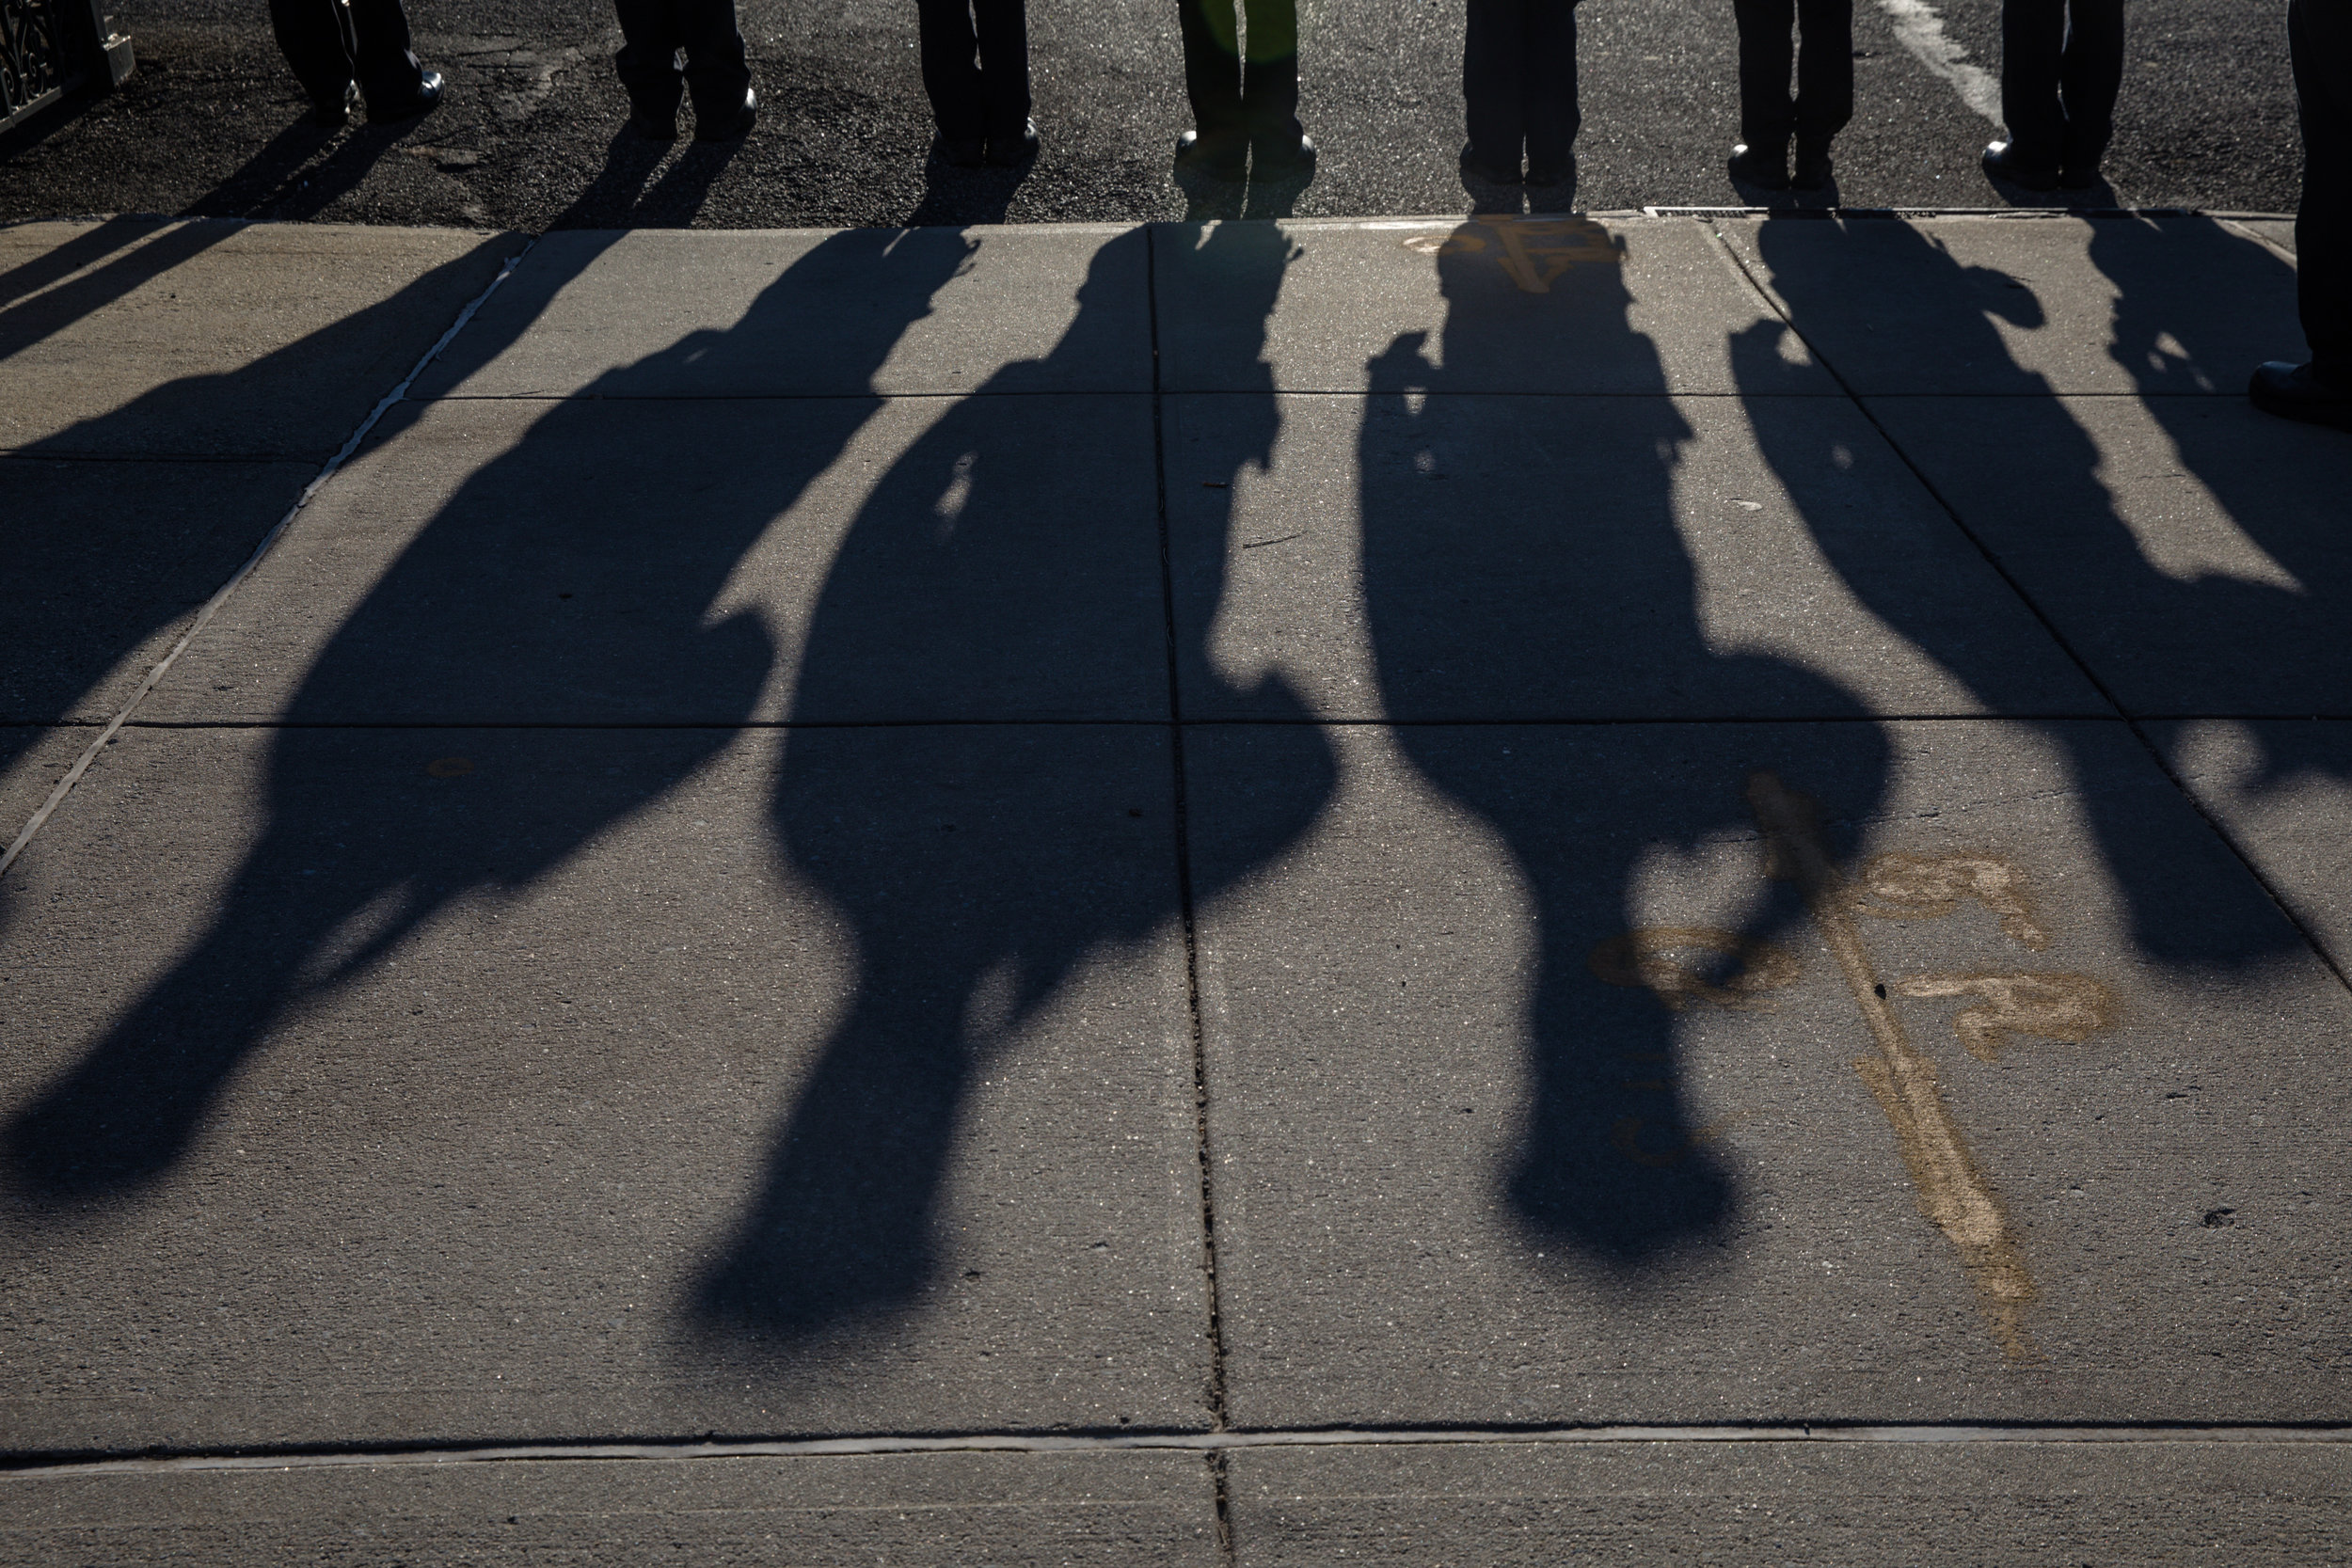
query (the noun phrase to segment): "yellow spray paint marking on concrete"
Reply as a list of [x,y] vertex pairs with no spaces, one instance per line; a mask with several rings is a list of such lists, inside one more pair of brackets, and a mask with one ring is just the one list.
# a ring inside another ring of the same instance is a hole
[[1891,1124],[1924,1212],[1956,1247],[1976,1291],[1979,1309],[2007,1354],[2017,1361],[2039,1359],[2023,1322],[2036,1291],[1997,1196],[1980,1171],[1946,1103],[1932,1061],[1912,1046],[1872,967],[1854,916],[1854,893],[1835,866],[1822,842],[1811,801],[1788,790],[1771,772],[1757,772],[1748,782],[1747,800],[1773,852],[1773,873],[1796,882],[1862,1013],[1878,1053],[1852,1063]]
[[1892,853],[1877,856],[1864,867],[1856,907],[1881,918],[1904,919],[1939,918],[1951,912],[1962,898],[1974,898],[2000,916],[2004,932],[2032,951],[2049,946],[2049,933],[2036,919],[2024,877],[2016,868],[1992,856],[1968,854],[1939,856]]
[[1530,293],[1549,293],[1551,283],[1577,263],[1620,264],[1622,248],[1602,225],[1584,218],[1539,218],[1501,215],[1475,219],[1475,228],[1489,231],[1482,235],[1468,226],[1446,236],[1421,234],[1404,242],[1405,247],[1423,255],[1449,256],[1490,253],[1518,289]]
[[2075,1044],[2113,1024],[2117,1003],[2106,987],[2086,975],[2049,973],[1980,973],[1965,974],[1924,974],[1893,982],[1895,993],[1916,998],[1976,996],[1983,1000],[1959,1012],[1952,1021],[1955,1032],[1971,1054],[1986,1062],[1995,1061],[2004,1035],[2014,1034]]
[[[1794,955],[1772,943],[1714,927],[1657,927],[1640,928],[1599,943],[1588,958],[1588,967],[1597,979],[1613,986],[1649,989],[1670,1008],[1679,1012],[1695,1001],[1720,1007],[1743,1010],[1770,1010],[1773,1004],[1758,992],[1788,987],[1798,979],[1802,969]],[[1737,971],[1716,982],[1671,955],[1694,951],[1730,956],[1740,963]]]

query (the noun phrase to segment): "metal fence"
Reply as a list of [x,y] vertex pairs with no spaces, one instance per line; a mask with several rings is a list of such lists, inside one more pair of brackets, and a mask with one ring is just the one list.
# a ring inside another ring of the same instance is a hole
[[0,0],[0,131],[5,131],[70,93],[87,86],[109,91],[129,74],[134,62],[130,39],[113,31],[97,0]]

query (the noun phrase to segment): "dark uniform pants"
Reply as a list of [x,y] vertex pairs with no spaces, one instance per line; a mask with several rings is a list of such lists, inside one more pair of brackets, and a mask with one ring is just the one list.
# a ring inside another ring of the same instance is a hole
[[[743,41],[738,29],[733,0],[615,0],[616,16],[626,42],[615,57],[615,68],[633,105],[660,119],[675,114],[684,91],[691,88],[698,117],[723,117],[739,110],[751,80]],[[682,75],[675,61],[679,51],[684,51],[685,66]]]
[[2016,160],[2031,167],[2088,171],[2095,167],[2111,136],[2113,112],[2123,72],[2124,0],[2004,0],[2002,18],[2002,108]]
[[1468,135],[1472,158],[1498,170],[1515,170],[1520,166],[1522,148],[1529,169],[1556,173],[1565,170],[1581,123],[1577,76],[1577,40],[1574,0],[1468,0],[1463,74]]
[[940,134],[951,140],[1016,137],[1025,124],[1031,106],[1024,0],[917,0],[922,75]]
[[2296,230],[2301,324],[2312,350],[2315,373],[2330,386],[2352,391],[2352,0],[2289,0],[2289,31],[2305,158],[2303,186]]
[[410,33],[399,0],[270,0],[270,14],[277,41],[294,74],[315,103],[341,106],[354,80],[371,103],[395,103],[413,97],[424,73],[410,47]]
[[[1852,0],[1732,0],[1739,37],[1741,141],[1767,150],[1784,149],[1792,135],[1803,143],[1825,146],[1851,120],[1853,104],[1851,23]],[[1793,67],[1797,85],[1793,101],[1788,90]],[[1802,48],[1792,37],[1792,28],[1801,35]]]
[[1238,0],[1247,33],[1237,47],[1235,19],[1236,0],[1178,0],[1187,88],[1197,131],[1208,141],[1239,135],[1263,135],[1277,141],[1298,135],[1297,26],[1295,0]]

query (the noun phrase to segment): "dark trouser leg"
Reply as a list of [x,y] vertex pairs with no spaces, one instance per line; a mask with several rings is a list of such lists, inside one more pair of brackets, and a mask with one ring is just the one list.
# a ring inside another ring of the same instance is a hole
[[410,32],[399,0],[350,0],[349,10],[355,39],[354,71],[362,92],[371,103],[394,103],[413,100],[423,75],[422,68],[410,47]]
[[349,17],[340,0],[270,0],[270,14],[277,41],[293,72],[315,103],[341,104],[354,79],[352,55],[356,46],[348,36]]
[[1520,81],[1528,168],[1531,175],[1557,176],[1565,173],[1581,122],[1577,72],[1575,0],[1537,0],[1526,9],[1522,35],[1524,54]]
[[680,41],[669,0],[614,0],[617,19],[625,40],[624,46],[615,55],[615,70],[633,106],[658,119],[665,120],[675,114],[683,90],[683,83],[675,59]]
[[1468,138],[1472,158],[1499,171],[1518,171],[1526,127],[1521,82],[1524,20],[1522,0],[1468,0],[1463,77]]
[[1796,9],[1801,40],[1797,60],[1798,91],[1794,107],[1794,127],[1800,143],[1823,148],[1851,119],[1853,104],[1851,22],[1853,0],[1799,0]]
[[1233,0],[1178,0],[1187,90],[1196,128],[1205,139],[1244,133],[1241,70]]
[[2113,114],[2123,72],[2124,35],[2124,0],[2069,0],[2066,38],[2058,70],[2059,92],[2065,118],[2064,137],[2058,148],[2061,166],[2087,171],[2095,167],[2111,137]]
[[917,0],[922,77],[941,136],[953,140],[977,140],[985,135],[980,68],[977,60],[977,42],[968,0]]
[[1279,143],[1298,134],[1297,23],[1295,0],[1244,0],[1246,20],[1245,56],[1242,84],[1244,119],[1251,133]]
[[2038,168],[2057,169],[2064,148],[2065,117],[2059,102],[2059,64],[2064,46],[2067,0],[2004,0],[2002,14],[2001,91],[2003,115],[2014,154],[2020,163]]
[[1796,20],[1796,0],[1732,0],[1738,32],[1741,142],[1768,152],[1785,148],[1795,128],[1795,110],[1789,86],[1794,55],[1792,32]]
[[2352,392],[2352,0],[2289,0],[2289,28],[2305,158],[2303,187],[2296,230],[2301,322],[2316,375],[2333,388]]
[[997,138],[1018,135],[1032,110],[1024,0],[972,0],[977,23],[976,37],[981,67],[980,83],[988,135]]
[[684,79],[694,103],[697,119],[707,121],[721,119],[739,112],[751,81],[744,43],[739,32],[733,0],[674,0],[676,34],[685,53]]

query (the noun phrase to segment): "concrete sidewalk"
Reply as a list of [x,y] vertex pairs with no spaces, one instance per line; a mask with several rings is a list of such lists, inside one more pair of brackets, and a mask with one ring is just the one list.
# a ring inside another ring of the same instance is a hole
[[2185,216],[1756,217],[1733,214],[1115,228],[503,234],[119,221],[0,229],[8,651],[0,695],[0,1178],[5,1178],[0,1549],[10,1561],[1113,1561],[2337,1562],[2352,1544],[2346,1125],[2352,1125],[2352,439],[2251,413],[2248,370],[2298,353],[2288,224]]

